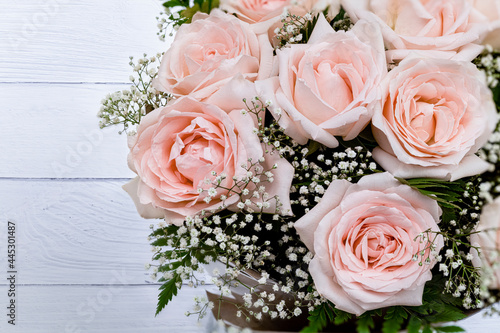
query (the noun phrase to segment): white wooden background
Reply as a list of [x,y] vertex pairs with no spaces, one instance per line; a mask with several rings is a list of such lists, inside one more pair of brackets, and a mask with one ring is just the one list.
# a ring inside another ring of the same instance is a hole
[[[161,0],[0,0],[0,292],[0,332],[206,332],[206,323],[198,324],[194,318],[187,318],[182,314],[191,308],[193,295],[203,295],[203,290],[185,288],[179,297],[158,316],[154,317],[158,285],[152,284],[143,266],[150,261],[151,254],[147,239],[150,221],[142,220],[137,214],[133,204],[120,186],[134,175],[126,167],[126,138],[117,134],[118,128],[99,131],[97,115],[101,98],[107,93],[127,87],[129,74],[128,56],[167,50],[168,43],[157,40],[155,17],[161,9]],[[7,324],[7,289],[6,233],[8,219],[17,223],[17,314],[15,327]],[[484,318],[479,314],[461,323],[470,332],[500,332],[500,320]]]

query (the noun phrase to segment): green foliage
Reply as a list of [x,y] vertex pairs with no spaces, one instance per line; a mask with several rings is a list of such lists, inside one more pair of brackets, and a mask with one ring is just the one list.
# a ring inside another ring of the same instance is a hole
[[323,303],[315,308],[310,314],[308,318],[309,322],[308,326],[301,330],[301,333],[310,333],[319,332],[323,330],[328,324],[334,320],[334,315],[333,310],[329,303]]
[[407,326],[406,328],[408,333],[419,333],[422,325],[422,321],[416,316],[411,316]]
[[177,295],[179,289],[176,284],[181,282],[180,276],[175,273],[173,278],[169,280],[160,287],[160,292],[158,298],[158,302],[156,311],[155,316],[157,316],[163,309],[172,299],[173,297]]
[[190,23],[193,17],[197,12],[201,12],[209,14],[212,9],[219,7],[219,0],[195,0],[191,5],[189,0],[170,0],[162,4],[167,10],[172,9],[178,10],[180,17],[175,17],[171,14],[169,18],[174,24],[174,26],[179,26],[185,23]]
[[317,22],[319,16],[318,15],[314,17],[313,16],[312,20],[306,21],[306,24],[300,30],[300,34],[302,34],[303,38],[301,41],[301,43],[307,43]]
[[364,314],[359,317],[358,318],[356,322],[357,332],[360,333],[370,333],[371,331],[375,326],[372,315],[372,312],[365,312]]
[[340,325],[345,323],[352,319],[353,315],[349,313],[336,309],[334,309],[335,316],[334,321],[335,325]]
[[462,328],[457,326],[445,326],[441,327],[434,327],[435,330],[439,332],[464,332],[466,331]]
[[382,333],[397,333],[401,328],[404,322],[408,317],[408,312],[402,307],[396,306],[388,309],[387,313],[384,317],[385,320],[382,327]]
[[350,18],[346,12],[343,7],[341,7],[338,14],[331,20],[330,24],[335,31],[339,31],[341,30],[345,31],[349,30],[352,26],[352,22]]
[[491,88],[493,95],[494,100],[496,104],[498,110],[500,111],[500,85],[498,85],[494,88]]
[[461,209],[456,203],[460,201],[466,188],[466,183],[462,180],[452,182],[444,180],[424,178],[405,179],[401,178],[396,178],[402,183],[410,186],[416,189],[421,193],[434,199],[439,203],[441,207],[455,209]]

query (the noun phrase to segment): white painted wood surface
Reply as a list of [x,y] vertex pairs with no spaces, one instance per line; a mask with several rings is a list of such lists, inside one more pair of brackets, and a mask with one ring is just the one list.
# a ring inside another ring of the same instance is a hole
[[[0,332],[183,332],[187,333],[206,332],[205,323],[199,325],[194,318],[187,318],[182,314],[191,308],[193,296],[203,294],[203,290],[184,288],[180,296],[158,316],[154,317],[158,285],[153,285],[143,268],[152,255],[147,240],[150,222],[138,216],[131,201],[120,187],[134,174],[126,168],[126,139],[117,134],[118,129],[98,130],[96,114],[102,97],[107,93],[126,87],[129,74],[128,56],[164,51],[169,43],[160,43],[156,36],[156,16],[161,8],[161,0],[24,0],[15,2],[0,0],[0,110],[2,129],[0,133],[0,265]],[[8,220],[16,222],[17,250],[17,324],[14,328],[6,322],[7,291],[6,270],[6,228]],[[485,319],[479,314],[461,323],[469,332],[500,331],[500,320],[496,318]]]

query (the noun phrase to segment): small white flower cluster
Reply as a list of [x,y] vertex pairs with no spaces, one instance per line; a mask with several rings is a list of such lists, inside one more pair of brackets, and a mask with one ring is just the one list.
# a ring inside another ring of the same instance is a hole
[[[307,43],[307,40],[311,33],[317,21],[317,14],[307,13],[303,16],[294,15],[285,11],[281,16],[282,27],[274,29],[274,33],[278,42],[276,49],[290,46],[290,44]],[[327,17],[327,18],[335,31],[341,31],[339,30],[347,31],[352,28],[353,24],[349,16],[342,10],[335,18]]]
[[484,160],[491,163],[491,168],[488,173],[481,175],[479,190],[479,197],[487,203],[493,201],[496,197],[500,195],[500,175],[496,171],[500,166],[500,122],[495,131],[490,137],[488,142],[479,150],[478,155]]
[[[448,236],[442,232],[434,232],[430,229],[419,234],[415,239],[427,244],[426,248],[413,256],[413,261],[418,261],[420,256],[419,265],[428,264],[435,260],[438,264],[438,270],[446,279],[444,292],[448,293],[457,298],[462,298],[462,304],[465,309],[482,308],[483,304],[480,293],[481,291],[479,270],[473,266],[471,262],[474,257],[470,250],[467,254],[459,248],[461,242],[458,238],[464,235],[458,234],[456,239]],[[439,233],[444,237],[445,245],[443,249],[444,253],[441,254],[436,251],[434,244]],[[456,221],[451,220],[450,225],[456,225]]]
[[[280,215],[282,205],[278,196],[270,196],[266,191],[265,184],[274,182],[274,172],[277,171],[277,165],[273,165],[270,170],[263,168],[261,164],[265,162],[266,157],[262,157],[257,161],[253,161],[249,159],[247,164],[240,165],[245,171],[244,175],[240,177],[233,177],[233,182],[231,187],[226,187],[222,185],[227,176],[224,173],[219,175],[213,171],[210,177],[206,177],[203,187],[198,188],[198,193],[204,197],[203,200],[208,203],[215,199],[219,200],[221,203],[217,210],[219,211],[228,207],[225,203],[229,196],[238,195],[241,199],[235,206],[240,210],[249,213],[261,212],[270,208],[273,203],[276,207],[275,213]],[[251,222],[253,218],[251,214],[245,217],[245,222]]]
[[132,125],[134,129],[144,115],[157,108],[166,105],[171,97],[163,92],[156,91],[152,85],[152,81],[157,75],[160,59],[162,54],[158,53],[157,55],[149,57],[146,54],[136,62],[133,61],[133,57],[130,57],[129,65],[133,68],[135,74],[130,76],[131,86],[127,89],[109,94],[101,101],[101,107],[97,117],[101,118],[100,125],[101,128],[119,124],[123,124],[123,131],[128,132],[130,126]]
[[352,148],[347,148],[343,151],[331,153],[328,155],[320,150],[312,151],[308,148],[301,149],[300,154],[295,154],[292,165],[295,169],[295,181],[291,191],[293,199],[292,203],[305,207],[305,213],[320,201],[325,191],[333,180],[340,179],[344,179],[351,181],[375,172],[379,169],[373,160],[371,152],[360,146]]
[[195,295],[194,299],[195,305],[194,303],[193,311],[188,311],[184,314],[187,316],[196,315],[198,315],[198,319],[203,319],[207,313],[207,311],[213,310],[214,306],[215,306],[213,302],[208,300],[205,296],[200,297]]
[[488,85],[492,88],[496,88],[498,86],[500,79],[500,53],[493,50],[493,48],[487,44],[485,52],[484,52],[474,60],[475,65],[482,71],[485,73],[487,80]]
[[457,252],[457,247],[453,249],[448,248],[444,254],[444,258],[440,257],[439,271],[448,279],[445,284],[445,292],[452,294],[454,297],[462,299],[462,304],[465,309],[471,309],[484,307],[481,298],[480,277],[477,269],[473,267],[471,263],[473,256],[470,252],[466,254],[461,251]]
[[309,27],[312,32],[313,20],[313,16],[309,13],[305,14],[303,17],[291,14],[287,12],[283,14],[281,18],[282,26],[281,28],[276,28],[274,32],[278,41],[278,45],[275,49],[283,48],[295,43],[308,42],[304,38],[303,33]]
[[164,12],[160,12],[160,15],[156,17],[158,30],[157,35],[161,41],[165,41],[167,36],[172,37],[175,31],[177,31],[179,27],[187,21],[187,19],[179,14],[178,7],[176,11],[172,11],[171,8],[165,8]]

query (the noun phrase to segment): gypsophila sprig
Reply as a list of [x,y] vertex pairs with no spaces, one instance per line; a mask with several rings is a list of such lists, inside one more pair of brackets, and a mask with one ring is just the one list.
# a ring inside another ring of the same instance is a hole
[[484,52],[477,57],[473,62],[480,70],[484,72],[487,78],[488,85],[494,90],[495,98],[498,102],[499,95],[498,97],[499,92],[497,88],[499,83],[500,77],[500,51],[494,51],[491,46],[487,46]]
[[134,74],[130,76],[131,86],[127,89],[109,94],[101,101],[102,105],[98,114],[100,121],[100,127],[103,128],[119,124],[123,125],[123,130],[119,132],[133,132],[143,116],[155,109],[166,105],[172,96],[158,91],[152,85],[153,79],[157,76],[159,65],[159,59],[163,56],[159,53],[154,56],[149,57],[145,54],[135,62],[133,57],[130,57],[129,65],[133,68]]
[[[306,44],[310,37],[318,20],[319,14],[308,13],[303,16],[294,15],[287,12],[282,15],[281,21],[282,26],[275,29],[276,38],[278,43],[275,49],[280,49],[288,46],[291,44]],[[332,18],[327,17],[328,11],[322,13],[329,19],[330,24],[335,31],[341,31],[339,30],[347,31],[351,29],[353,25],[351,20],[343,8],[341,8],[338,14]]]
[[317,21],[318,17],[317,15],[313,16],[309,13],[303,16],[303,17],[288,13],[286,13],[281,20],[282,27],[275,30],[276,37],[279,43],[277,47],[274,48],[278,49],[287,46],[291,44],[296,44],[307,43],[315,25]]

